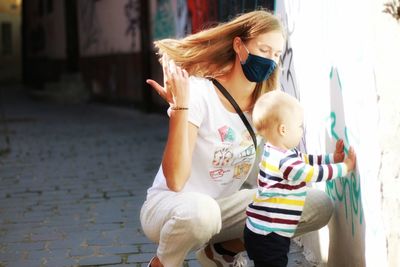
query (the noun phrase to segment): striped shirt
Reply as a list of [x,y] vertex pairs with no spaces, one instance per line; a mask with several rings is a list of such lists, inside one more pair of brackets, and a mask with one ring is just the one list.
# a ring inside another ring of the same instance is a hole
[[266,143],[260,164],[260,169],[257,181],[258,185],[258,189],[253,201],[248,207],[246,211],[247,217],[246,224],[249,229],[254,232],[262,235],[266,235],[273,232],[283,236],[289,237],[293,236],[300,219],[304,205],[307,192],[307,184],[309,183],[329,180],[347,175],[347,166],[343,163],[333,163],[333,154],[321,155],[316,156],[303,154],[295,149],[285,151]]

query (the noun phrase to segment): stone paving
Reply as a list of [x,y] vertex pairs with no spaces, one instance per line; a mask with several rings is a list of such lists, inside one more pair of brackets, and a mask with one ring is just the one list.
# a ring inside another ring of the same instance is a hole
[[[70,105],[33,101],[27,97],[16,86],[3,89],[1,102],[5,111],[5,119],[11,143],[11,152],[0,156],[0,267],[42,267],[113,266],[117,267],[134,266],[147,266],[148,261],[155,254],[156,246],[142,234],[139,219],[139,212],[146,193],[159,166],[167,132],[168,120],[163,114],[146,114],[129,107],[116,107],[95,103]],[[310,266],[303,260],[300,248],[292,247],[289,266]],[[4,121],[0,116],[0,151],[5,143],[5,128]],[[184,266],[194,267],[199,266],[192,252],[187,259]]]

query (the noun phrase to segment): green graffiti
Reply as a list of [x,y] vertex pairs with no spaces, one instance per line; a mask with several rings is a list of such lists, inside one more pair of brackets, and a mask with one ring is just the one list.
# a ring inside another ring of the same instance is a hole
[[[361,197],[360,178],[359,174],[354,171],[347,176],[339,178],[326,182],[326,191],[330,198],[334,201],[338,201],[344,204],[346,219],[347,221],[349,216],[348,214],[350,209],[351,210],[352,235],[354,236],[355,226],[354,222],[356,217],[359,216],[359,223],[362,224],[363,212],[361,201]],[[335,112],[331,112],[330,117],[331,124],[330,130],[331,134],[335,141],[340,139],[338,134],[335,130],[336,122],[336,116]],[[350,147],[349,142],[347,127],[345,127],[344,130],[345,135],[344,144],[344,150],[346,155],[348,155],[349,147]]]
[[175,23],[174,14],[171,2],[168,0],[157,0],[157,7],[155,17],[153,20],[153,39],[156,40],[172,37],[175,35]]
[[[340,90],[342,90],[342,86],[340,78],[337,72],[337,75],[336,75],[338,83]],[[333,77],[335,69],[334,67],[331,67],[330,76],[329,74],[331,81],[333,78]]]
[[[335,130],[336,122],[336,114],[333,112],[332,111],[330,115],[331,125],[331,134],[335,140],[336,141],[340,139],[338,134],[337,134]],[[348,154],[348,150],[349,144],[348,137],[347,128],[346,126],[344,130],[345,134],[344,145],[344,151],[346,155]]]

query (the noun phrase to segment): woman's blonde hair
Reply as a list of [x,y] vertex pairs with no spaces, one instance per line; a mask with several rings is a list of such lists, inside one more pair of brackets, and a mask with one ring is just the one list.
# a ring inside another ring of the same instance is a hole
[[[231,69],[236,56],[233,47],[233,41],[235,37],[239,37],[245,42],[254,38],[261,34],[273,31],[281,31],[283,36],[283,29],[277,17],[265,10],[255,10],[241,15],[230,21],[188,36],[182,39],[165,39],[154,42],[160,56],[165,54],[179,66],[187,70],[190,75],[206,77],[216,77],[226,73]],[[254,94],[254,101],[263,93],[276,89],[278,85],[278,80],[279,68],[276,68],[272,75],[267,81],[257,84]]]

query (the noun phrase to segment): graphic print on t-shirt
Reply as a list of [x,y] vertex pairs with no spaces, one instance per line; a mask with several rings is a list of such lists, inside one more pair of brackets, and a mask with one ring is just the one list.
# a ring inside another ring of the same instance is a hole
[[229,172],[229,170],[224,170],[221,168],[213,170],[212,170],[208,173],[210,173],[210,177],[214,179],[215,180],[220,180],[219,178],[223,177],[226,172]]
[[232,163],[234,158],[234,154],[231,149],[232,145],[236,140],[236,136],[235,131],[230,127],[225,125],[217,129],[221,141],[221,145],[215,148],[213,156],[212,164],[212,168],[209,172],[210,177],[215,181],[218,181],[219,184],[227,184],[231,182],[232,174],[226,175],[224,174],[231,172],[232,168]]
[[[212,168],[209,172],[210,177],[215,181],[222,185],[226,185],[233,182],[234,180],[239,179],[238,180],[246,178],[252,166],[252,162],[255,155],[255,151],[251,136],[247,130],[244,130],[239,136],[231,127],[224,125],[218,129],[218,134],[222,143],[219,147],[215,148],[212,163]],[[235,142],[239,142],[239,146],[234,145]],[[231,149],[235,147],[234,151]]]
[[229,166],[231,166],[231,162],[233,161],[233,154],[229,149],[229,147],[225,147],[221,148],[218,148],[214,153],[212,164],[212,166],[216,169],[210,170],[209,174],[210,174],[211,179],[212,178],[215,180],[221,180],[225,173],[229,172]]
[[242,147],[247,147],[252,144],[253,144],[253,142],[252,138],[250,134],[247,130],[244,130],[242,133],[241,137],[242,139],[240,145]]
[[233,178],[236,179],[241,179],[245,178],[250,170],[252,165],[250,160],[248,159],[243,159],[243,161],[236,164],[234,168],[234,173]]
[[235,133],[233,129],[227,126],[224,126],[220,128],[219,127],[218,131],[222,142],[234,142],[235,140]]
[[223,148],[214,152],[214,158],[212,164],[215,167],[221,167],[230,165],[231,162],[233,158],[233,153],[228,149],[230,148]]
[[240,145],[240,146],[244,148],[244,149],[235,156],[235,159],[233,163],[234,169],[233,179],[243,179],[246,177],[250,170],[252,166],[252,161],[254,157],[255,153],[255,149],[253,143],[252,144],[252,139],[248,131],[246,129],[244,132],[243,130],[241,137],[242,137],[242,141]]
[[233,164],[234,164],[234,173],[233,178],[237,179],[241,179],[246,177],[251,168],[252,164],[253,155],[255,154],[254,146],[250,145],[238,155],[235,160]]

